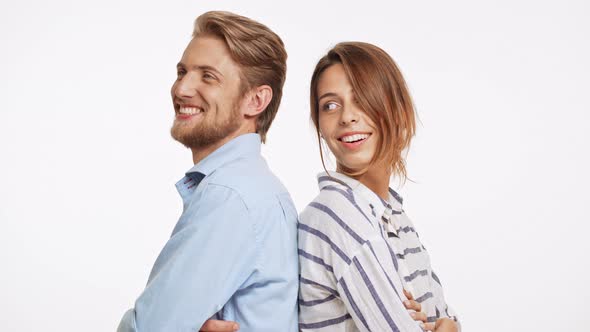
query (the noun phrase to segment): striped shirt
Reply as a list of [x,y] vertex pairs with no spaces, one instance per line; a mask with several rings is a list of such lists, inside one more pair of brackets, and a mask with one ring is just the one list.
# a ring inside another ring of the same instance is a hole
[[385,201],[361,183],[347,176],[334,172],[320,174],[318,178],[320,193],[301,213],[298,226],[300,273],[299,305],[300,311],[300,330],[305,331],[422,331],[418,322],[413,320],[402,302],[407,299],[403,293],[403,289],[410,291],[421,306],[431,323],[442,317],[449,317],[456,320],[455,315],[445,302],[439,279],[431,269],[429,256],[421,243],[413,225],[402,209],[402,198],[393,190],[389,188],[389,200]]

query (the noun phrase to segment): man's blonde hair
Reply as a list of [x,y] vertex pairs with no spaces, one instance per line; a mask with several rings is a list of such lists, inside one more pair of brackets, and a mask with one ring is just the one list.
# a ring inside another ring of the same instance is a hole
[[199,16],[196,20],[194,25],[193,38],[203,35],[214,36],[224,41],[228,48],[232,58],[241,68],[241,91],[243,95],[251,89],[258,86],[267,85],[272,89],[272,98],[269,104],[256,120],[256,131],[261,137],[262,142],[265,142],[267,132],[278,111],[282,95],[282,90],[286,75],[286,64],[287,54],[283,43],[279,36],[272,31],[266,26],[249,18],[223,11],[210,11]]

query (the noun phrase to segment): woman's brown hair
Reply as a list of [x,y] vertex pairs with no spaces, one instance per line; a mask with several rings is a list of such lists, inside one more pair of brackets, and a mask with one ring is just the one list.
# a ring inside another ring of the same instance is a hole
[[384,163],[391,166],[391,172],[403,181],[407,178],[405,163],[402,153],[409,145],[411,140],[415,133],[415,112],[413,103],[405,81],[399,69],[391,57],[380,48],[371,44],[360,42],[342,42],[333,47],[325,56],[320,59],[312,75],[310,90],[311,117],[317,132],[321,158],[325,169],[319,126],[318,81],[323,72],[329,67],[335,64],[341,64],[351,85],[359,106],[375,124],[379,139],[376,152],[370,163],[365,169],[352,171],[344,170],[348,175],[354,176],[364,174],[372,165]]

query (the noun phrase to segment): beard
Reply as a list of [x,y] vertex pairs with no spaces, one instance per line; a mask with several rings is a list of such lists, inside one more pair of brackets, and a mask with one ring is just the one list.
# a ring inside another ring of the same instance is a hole
[[231,107],[231,112],[227,118],[223,119],[207,119],[207,116],[221,116],[225,111],[217,109],[217,114],[209,114],[209,110],[205,111],[202,119],[195,124],[191,124],[190,121],[183,122],[175,120],[171,129],[171,136],[186,147],[189,148],[201,149],[215,144],[236,131],[242,123],[238,106],[235,102]]

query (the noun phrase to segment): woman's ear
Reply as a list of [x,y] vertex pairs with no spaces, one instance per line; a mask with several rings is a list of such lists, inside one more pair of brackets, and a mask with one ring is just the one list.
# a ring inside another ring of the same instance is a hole
[[272,99],[273,94],[271,86],[266,85],[261,85],[251,90],[248,94],[247,107],[244,113],[247,116],[256,116],[263,112],[266,108]]

